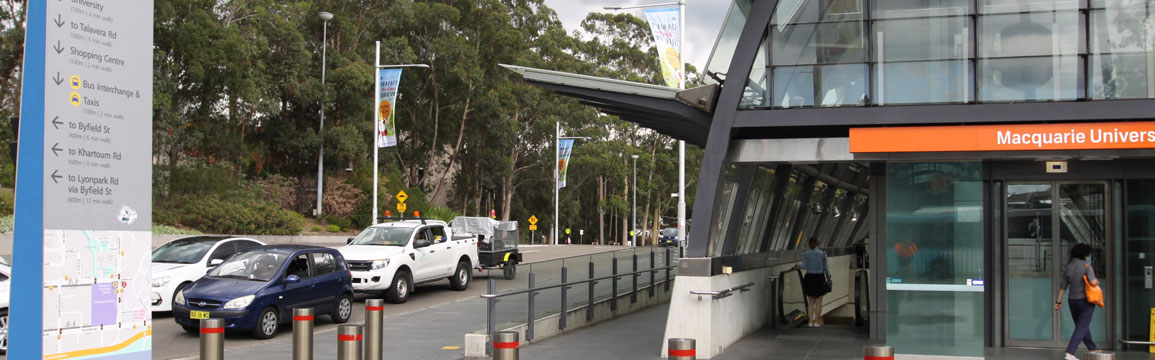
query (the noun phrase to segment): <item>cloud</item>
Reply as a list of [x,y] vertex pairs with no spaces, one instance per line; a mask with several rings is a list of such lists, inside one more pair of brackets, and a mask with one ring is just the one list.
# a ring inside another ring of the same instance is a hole
[[[686,38],[685,51],[687,60],[700,70],[704,68],[726,15],[729,8],[729,2],[721,0],[687,0],[686,10],[687,16],[685,34]],[[602,8],[606,6],[626,6],[670,2],[672,0],[652,0],[648,1],[632,0],[546,0],[545,4],[557,12],[559,18],[569,33],[579,29],[581,21],[591,12],[606,12]],[[643,17],[640,9],[622,11],[632,11],[636,16]]]

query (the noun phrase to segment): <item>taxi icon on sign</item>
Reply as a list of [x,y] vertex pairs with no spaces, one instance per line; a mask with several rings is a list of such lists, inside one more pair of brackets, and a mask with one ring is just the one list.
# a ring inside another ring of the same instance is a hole
[[74,89],[79,89],[81,86],[81,78],[76,75],[72,75],[70,79],[70,86]]
[[72,92],[69,96],[69,101],[71,105],[75,106],[79,106],[81,102],[81,98],[79,93],[77,92]]

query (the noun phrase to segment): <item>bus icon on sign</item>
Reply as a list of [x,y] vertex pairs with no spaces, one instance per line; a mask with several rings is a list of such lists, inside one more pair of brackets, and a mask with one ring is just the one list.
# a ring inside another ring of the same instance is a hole
[[81,102],[81,98],[79,93],[77,92],[72,92],[69,97],[69,102],[74,106],[79,106]]

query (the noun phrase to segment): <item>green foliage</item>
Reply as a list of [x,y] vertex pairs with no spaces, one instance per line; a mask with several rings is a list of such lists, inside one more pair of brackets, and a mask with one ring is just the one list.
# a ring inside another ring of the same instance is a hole
[[251,197],[236,197],[217,194],[191,194],[178,197],[180,206],[170,211],[162,212],[161,222],[177,224],[209,233],[224,234],[296,235],[300,233],[304,223],[304,217],[297,213],[277,207],[274,203]]
[[14,195],[13,190],[9,189],[0,189],[0,216],[5,216],[14,214]]
[[181,229],[176,227],[165,225],[152,225],[152,231],[154,235],[202,235],[203,233],[199,231],[187,229]]
[[454,210],[445,207],[435,206],[431,206],[428,210],[422,211],[422,216],[431,219],[444,221],[449,222],[454,218],[462,215]]
[[[337,231],[340,231],[343,229],[348,229],[353,228],[353,221],[349,218],[345,217],[325,216],[325,221],[330,229],[334,226],[336,226],[338,230]],[[332,232],[336,232],[336,231],[330,230]]]
[[310,225],[310,230],[314,232],[323,232],[325,229],[326,228],[321,225],[312,225],[311,227]]
[[8,215],[0,217],[0,234],[6,234],[14,232],[14,215]]
[[340,226],[332,224],[330,224],[326,226],[326,230],[329,232],[339,232],[342,230]]

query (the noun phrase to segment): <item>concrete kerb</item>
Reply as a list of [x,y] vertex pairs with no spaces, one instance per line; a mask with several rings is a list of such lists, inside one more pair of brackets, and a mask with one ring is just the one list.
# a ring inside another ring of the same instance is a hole
[[[672,292],[674,279],[671,279],[671,291],[667,292],[660,288],[656,289],[654,298],[647,296],[646,292],[650,286],[639,287],[638,303],[630,303],[630,291],[620,292],[618,298],[618,311],[613,311],[610,306],[614,298],[609,297],[594,302],[594,317],[592,321],[586,321],[588,304],[570,309],[565,313],[567,327],[563,330],[559,328],[561,314],[553,314],[542,317],[535,320],[534,339],[526,340],[527,323],[501,326],[495,331],[513,331],[519,333],[522,346],[537,342],[572,331],[580,329],[621,316],[640,311],[647,308],[669,302]],[[489,337],[484,328],[465,335],[464,349],[466,358],[486,358],[485,350]],[[660,287],[664,284],[664,280],[654,285]]]

